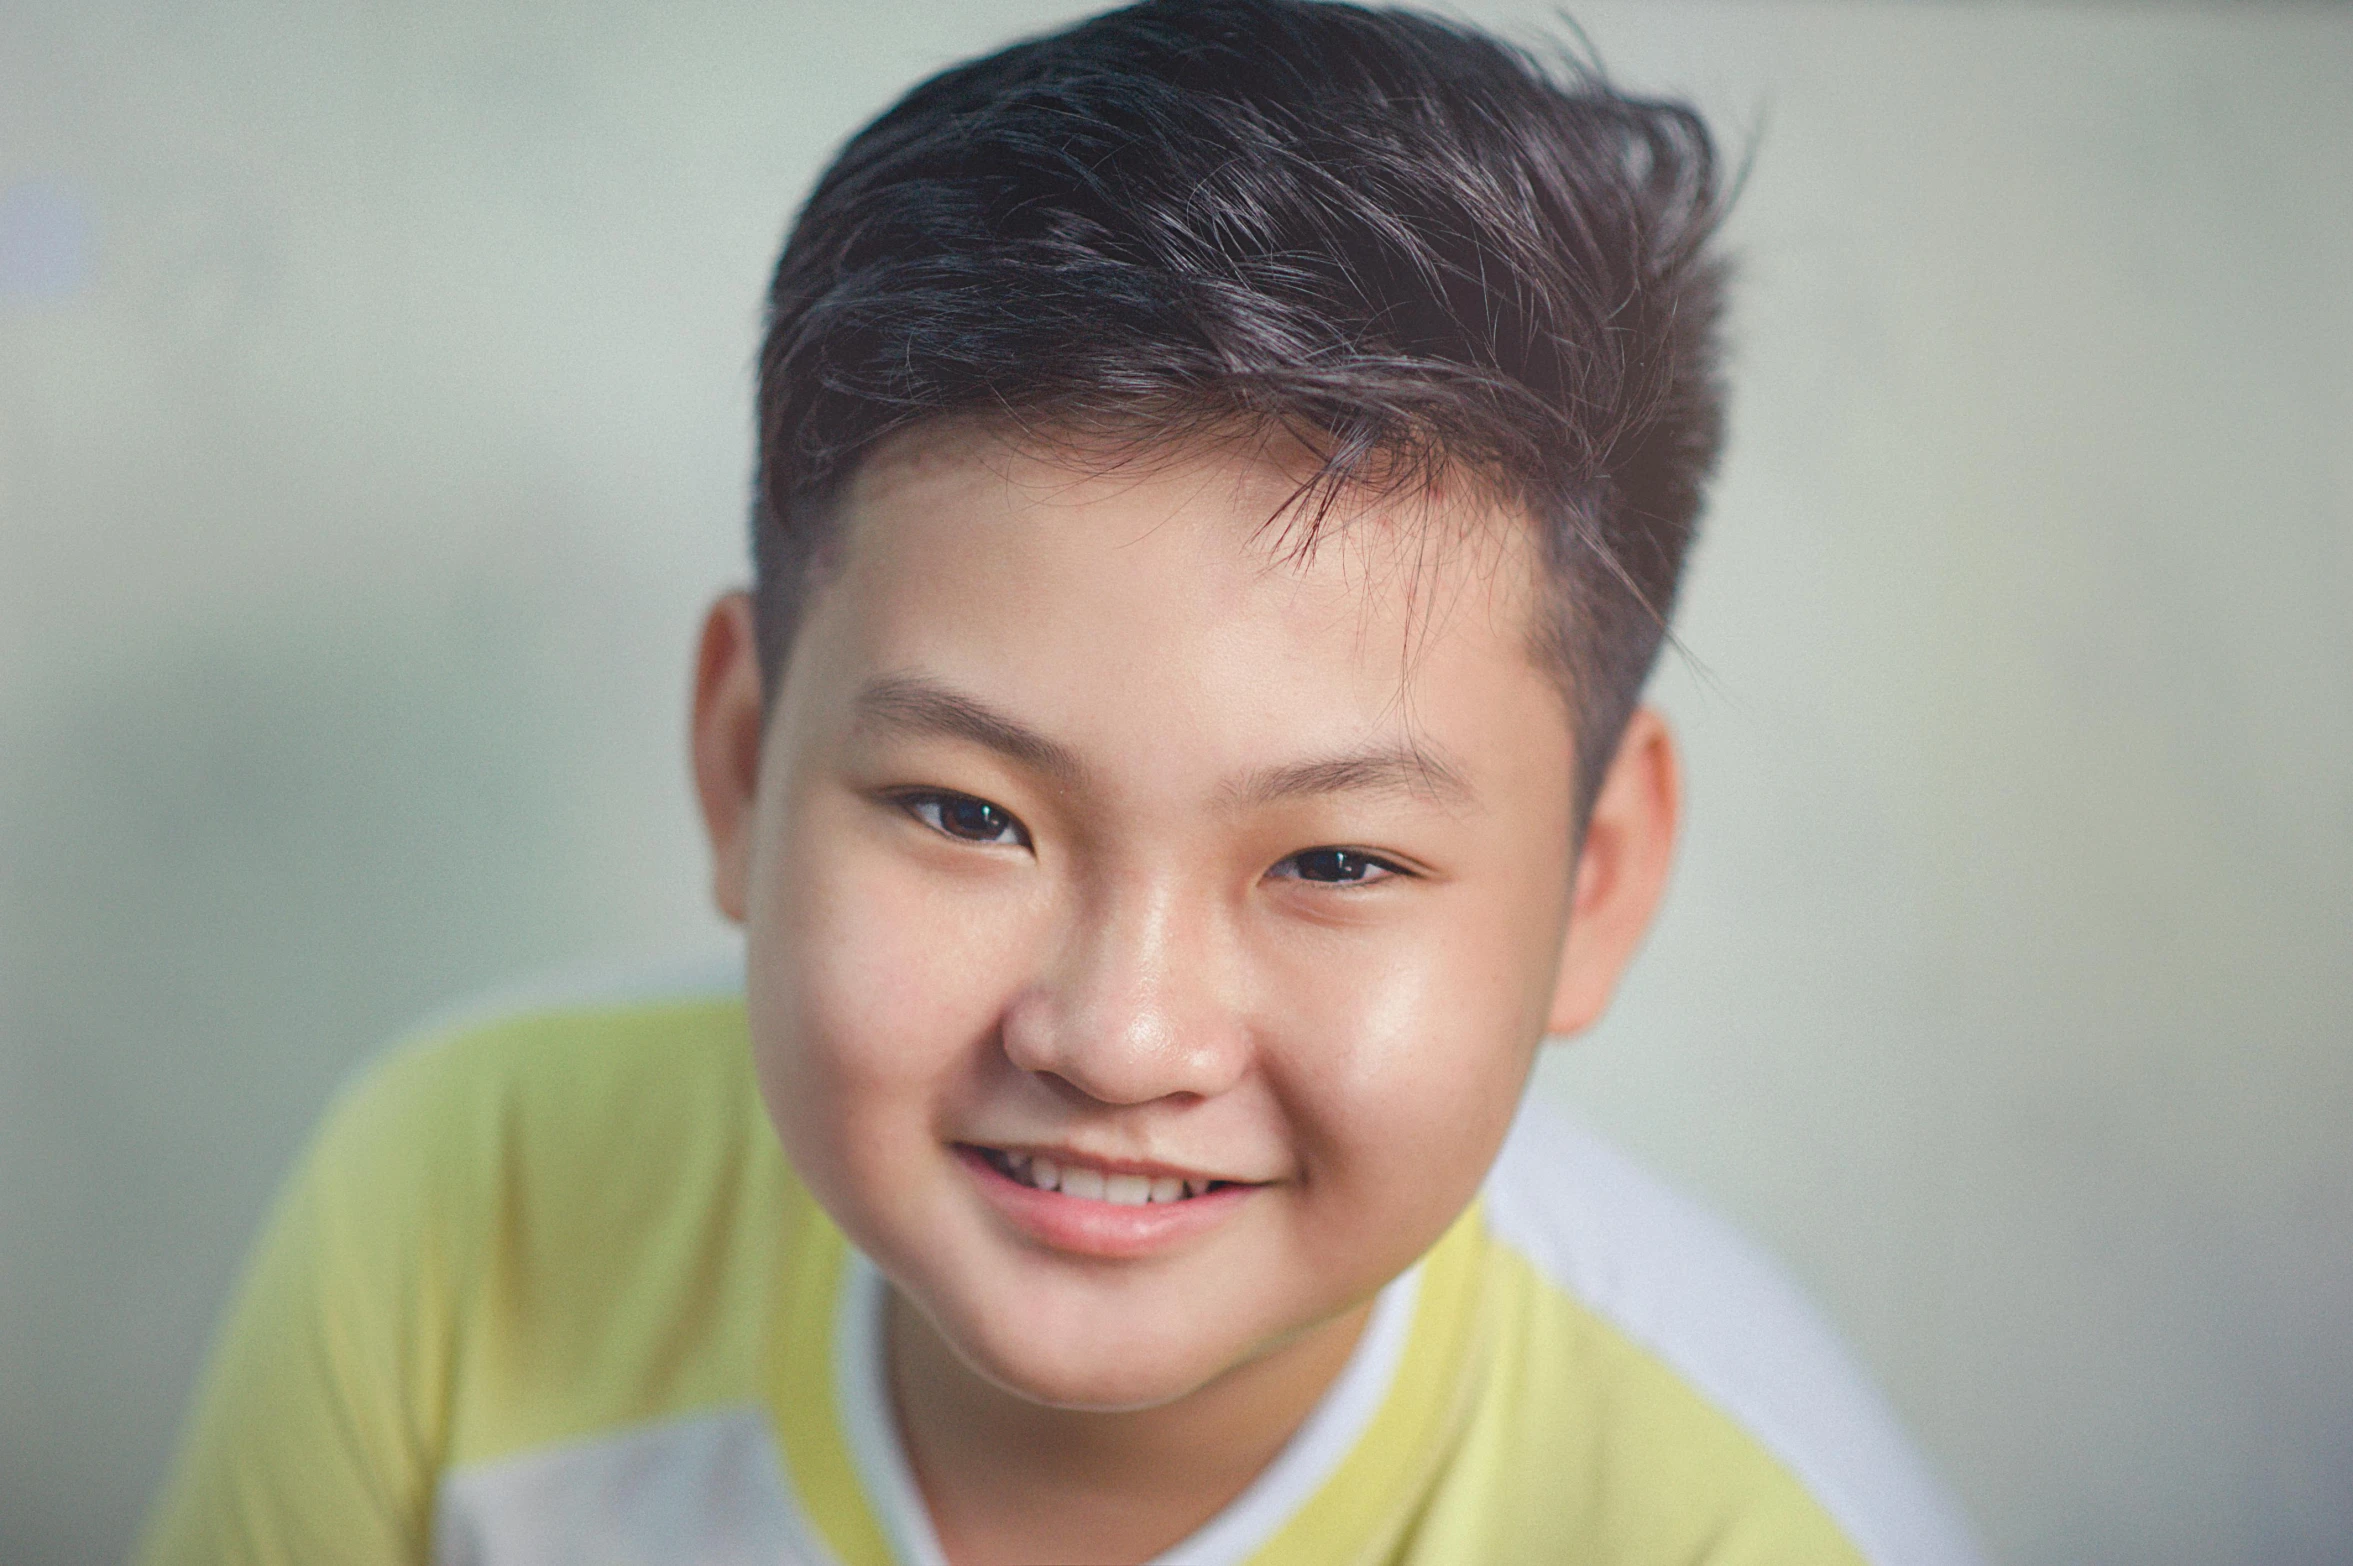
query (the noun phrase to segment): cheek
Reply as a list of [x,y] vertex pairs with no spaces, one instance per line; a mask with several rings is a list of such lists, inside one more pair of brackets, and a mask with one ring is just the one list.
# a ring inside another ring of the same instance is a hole
[[1431,920],[1336,957],[1296,963],[1288,979],[1299,1001],[1281,1056],[1288,1064],[1284,1088],[1309,1169],[1358,1210],[1424,1226],[1448,1222],[1482,1178],[1517,1108],[1540,1038],[1552,977],[1550,923],[1454,916]]
[[855,813],[870,806],[853,801],[804,807],[776,851],[756,861],[749,973],[754,1048],[772,1112],[796,1158],[820,1145],[884,1154],[874,1135],[916,1120],[928,1122],[982,1066],[1017,972],[1004,919],[984,909],[986,889],[955,885],[910,863]]

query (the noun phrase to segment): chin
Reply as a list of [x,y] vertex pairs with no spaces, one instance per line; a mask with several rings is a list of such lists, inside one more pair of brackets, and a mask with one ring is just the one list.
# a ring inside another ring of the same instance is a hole
[[1055,1331],[1048,1322],[1034,1317],[972,1330],[974,1323],[958,1322],[955,1330],[935,1315],[934,1324],[959,1359],[978,1376],[1023,1400],[1052,1408],[1101,1413],[1130,1412],[1165,1405],[1200,1389],[1250,1354],[1245,1347],[1221,1356],[1214,1345],[1191,1341],[1176,1343],[1130,1330],[1079,1334]]

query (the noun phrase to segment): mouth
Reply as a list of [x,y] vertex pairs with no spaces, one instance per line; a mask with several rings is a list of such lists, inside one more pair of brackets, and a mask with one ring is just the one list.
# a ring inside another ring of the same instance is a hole
[[1190,1245],[1224,1226],[1266,1189],[1261,1183],[1220,1178],[1201,1171],[1135,1163],[1103,1162],[1081,1157],[1066,1149],[1048,1151],[956,1143],[952,1148],[990,1209],[1026,1241],[1066,1255],[1110,1259],[1138,1259]]
[[968,1150],[1005,1178],[1033,1189],[1125,1207],[1168,1204],[1197,1199],[1212,1192],[1248,1183],[1145,1167],[1118,1168],[1081,1159],[967,1144]]

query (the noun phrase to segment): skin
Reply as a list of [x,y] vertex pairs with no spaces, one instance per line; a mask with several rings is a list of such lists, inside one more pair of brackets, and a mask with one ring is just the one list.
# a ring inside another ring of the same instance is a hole
[[[1143,1561],[1213,1516],[1274,1456],[1345,1362],[1377,1289],[1415,1261],[1470,1200],[1502,1141],[1543,1036],[1578,1032],[1599,1017],[1664,888],[1679,803],[1675,748],[1655,713],[1636,714],[1579,836],[1567,704],[1529,649],[1540,573],[1527,519],[1463,492],[1354,506],[1302,557],[1267,528],[1301,473],[1292,454],[1209,443],[1109,470],[959,423],[902,434],[868,458],[842,499],[840,565],[810,599],[773,706],[765,706],[745,597],[723,597],[707,619],[696,676],[692,746],[721,910],[747,927],[749,1024],[762,1094],[793,1166],[892,1286],[886,1338],[903,1440],[951,1561]],[[1223,1181],[1169,1234],[1132,1244],[1138,1212],[1024,1188],[985,1160],[1026,1153]]]

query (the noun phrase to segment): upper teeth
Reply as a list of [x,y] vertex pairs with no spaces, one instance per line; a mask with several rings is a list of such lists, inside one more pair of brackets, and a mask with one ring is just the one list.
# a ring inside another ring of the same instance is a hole
[[1112,1173],[1081,1165],[1065,1167],[1044,1156],[1005,1152],[998,1154],[1013,1177],[1038,1189],[1120,1205],[1140,1205],[1172,1202],[1204,1193],[1210,1183],[1207,1179],[1187,1179],[1171,1176],[1150,1177],[1138,1174]]

